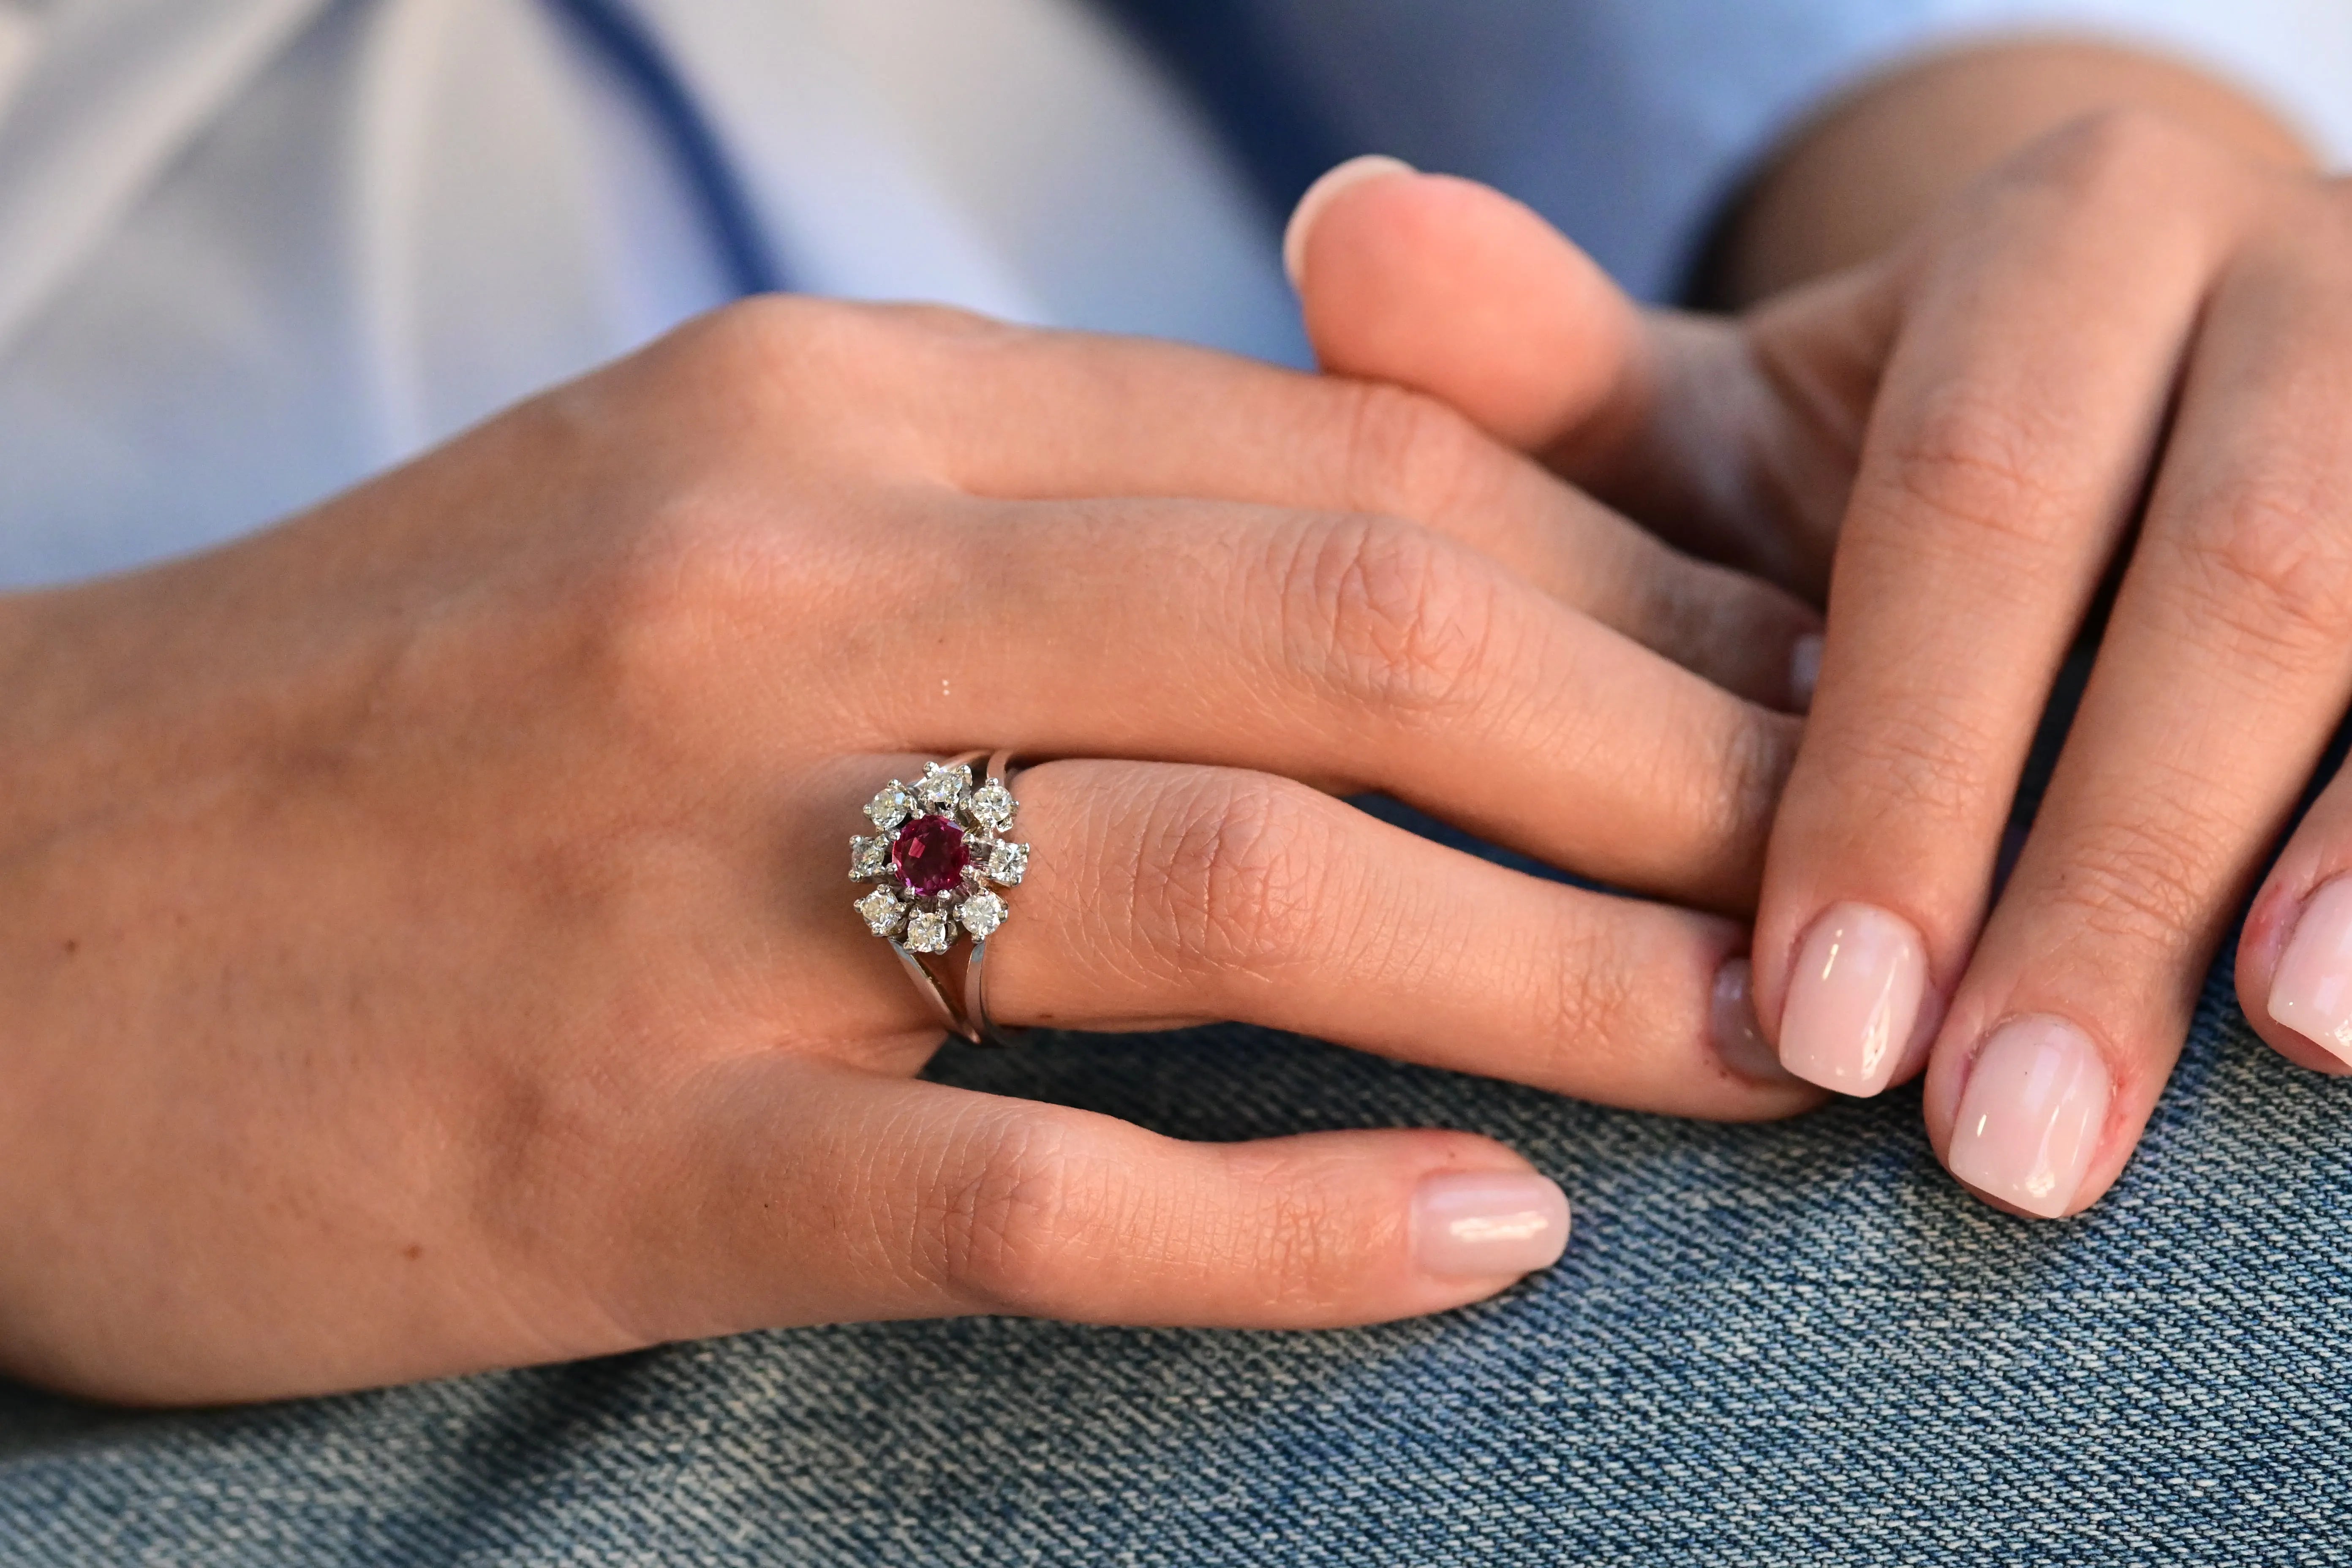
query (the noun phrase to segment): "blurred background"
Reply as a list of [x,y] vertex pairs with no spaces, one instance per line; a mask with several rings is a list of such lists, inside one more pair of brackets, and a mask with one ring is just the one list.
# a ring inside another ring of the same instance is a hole
[[1675,299],[1712,217],[1776,138],[1838,89],[1937,41],[2020,27],[2081,29],[2185,53],[2256,87],[2338,158],[2352,143],[2352,11],[2342,0],[0,0],[0,584],[64,581],[216,542],[318,500],[530,393],[630,349],[693,313],[754,288],[945,301],[1025,321],[1169,335],[1299,364],[1307,356],[1276,250],[1283,215],[1323,167],[1366,150],[1489,181],[1543,211],[1642,297]]

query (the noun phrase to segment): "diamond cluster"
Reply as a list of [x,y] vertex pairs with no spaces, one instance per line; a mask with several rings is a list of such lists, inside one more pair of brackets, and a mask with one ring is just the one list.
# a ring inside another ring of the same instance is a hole
[[850,879],[880,884],[853,905],[875,935],[900,942],[915,953],[944,953],[961,932],[983,942],[1009,919],[1009,905],[992,888],[1016,886],[1026,873],[1029,846],[1004,838],[1019,806],[1001,781],[991,779],[975,786],[969,764],[933,764],[912,785],[893,780],[865,808],[877,834],[852,837]]

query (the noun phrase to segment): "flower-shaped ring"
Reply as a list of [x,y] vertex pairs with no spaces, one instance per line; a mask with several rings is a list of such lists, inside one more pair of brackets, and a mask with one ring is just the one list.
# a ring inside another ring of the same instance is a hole
[[[1018,886],[1026,873],[1030,847],[1007,837],[1019,806],[1010,791],[1008,752],[995,752],[977,784],[972,766],[984,753],[974,751],[927,767],[912,784],[893,779],[865,808],[877,833],[852,837],[850,879],[879,884],[853,906],[872,933],[888,942],[922,994],[954,1034],[975,1044],[1003,1044],[986,1008],[985,962],[988,940],[1008,921],[1011,909],[998,889]],[[944,965],[961,938],[972,942],[961,985],[953,984]]]

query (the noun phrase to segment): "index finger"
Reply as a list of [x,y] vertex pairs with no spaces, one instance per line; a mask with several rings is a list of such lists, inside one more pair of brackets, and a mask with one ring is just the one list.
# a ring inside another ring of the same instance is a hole
[[1834,569],[1821,688],[1772,837],[1757,936],[1758,1002],[1790,1070],[1826,1088],[1866,1096],[1916,1070],[1982,921],[2002,831],[2032,740],[2058,669],[2140,499],[2190,334],[2237,205],[2224,171],[2199,146],[2135,120],[2078,127],[1985,191],[1926,247],[1866,440]]

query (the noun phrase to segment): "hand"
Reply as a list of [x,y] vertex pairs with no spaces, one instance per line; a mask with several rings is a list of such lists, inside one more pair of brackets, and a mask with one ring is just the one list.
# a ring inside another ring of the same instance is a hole
[[[1631,1106],[1723,1119],[1781,1115],[1819,1099],[1764,1063],[1736,1071],[1709,1034],[1717,975],[1746,938],[1733,921],[1519,876],[1389,826],[1292,779],[1385,791],[1532,854],[1696,906],[1746,908],[1796,725],[1659,655],[1754,694],[1781,693],[1789,647],[1816,623],[1790,595],[1675,554],[1420,396],[1282,373],[1178,347],[1018,331],[949,314],[770,300],[730,310],[267,535],[123,579],[0,603],[0,1363],[17,1376],[108,1398],[202,1401],[292,1395],[765,1326],[991,1310],[1124,1322],[1306,1326],[1433,1311],[1485,1296],[1556,1255],[1567,1217],[1556,1189],[1493,1142],[1455,1132],[1365,1131],[1216,1148],[1174,1142],[1099,1116],[913,1081],[940,1036],[891,952],[853,913],[847,844],[877,787],[965,746],[1015,746],[1029,871],[991,949],[991,1003],[1002,1022],[1117,1028],[1232,1016]],[[1532,1214],[1542,1226],[1480,1243],[1475,1220]]]
[[[1727,321],[1637,311],[1564,239],[1493,191],[1373,164],[1332,177],[1303,204],[1291,245],[1316,344],[1329,368],[1425,390],[1669,537],[1828,596],[1828,636],[1804,742],[1773,837],[1755,945],[1757,1004],[1787,1066],[1815,1083],[1865,1096],[1927,1069],[1926,1116],[1938,1154],[1975,1192],[2012,1211],[2056,1216],[2093,1204],[2118,1176],[2175,1060],[2207,966],[2352,695],[2352,190],[2148,117],[2097,116],[2043,139],[1939,211],[1893,252]],[[2335,1072],[2352,1056],[2352,785],[2339,780],[2296,837],[2255,905],[2239,962],[2240,997],[2263,1037],[2298,1063]],[[2127,558],[2078,716],[2014,870],[1987,919],[2012,796],[2053,682],[2118,558]]]

